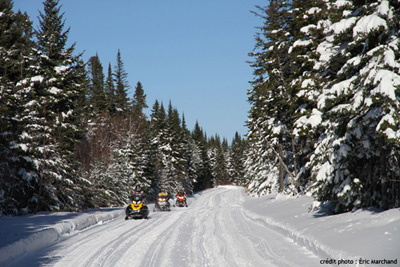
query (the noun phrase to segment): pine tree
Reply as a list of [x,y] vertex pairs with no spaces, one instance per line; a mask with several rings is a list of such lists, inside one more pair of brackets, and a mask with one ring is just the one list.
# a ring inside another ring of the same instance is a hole
[[227,170],[227,163],[225,159],[224,150],[223,146],[225,146],[225,150],[227,148],[227,144],[225,140],[224,144],[222,144],[219,135],[216,134],[214,137],[211,137],[208,143],[208,157],[210,161],[211,172],[212,176],[212,182],[213,186],[224,185],[229,183],[229,178]]
[[185,177],[183,177],[182,186],[184,191],[190,194],[194,193],[193,192],[193,187],[194,183],[196,183],[198,176],[197,170],[199,169],[200,159],[200,155],[198,149],[195,144],[190,132],[187,127],[185,117],[182,113],[182,121],[181,126],[182,124],[183,144],[183,157],[185,161]]
[[105,83],[104,90],[106,95],[107,107],[110,116],[114,116],[116,113],[116,109],[115,90],[115,86],[114,84],[112,71],[111,64],[109,64],[107,77]]
[[105,89],[104,82],[105,76],[104,78],[103,68],[99,58],[96,53],[96,56],[91,57],[88,62],[88,72],[90,76],[90,83],[88,97],[88,104],[92,107],[94,114],[98,114],[107,110],[107,105]]
[[178,189],[183,187],[184,181],[187,177],[186,168],[186,161],[184,157],[184,151],[183,132],[181,126],[181,122],[178,110],[172,107],[172,104],[170,100],[168,108],[166,124],[167,128],[167,140],[166,144],[170,149],[169,151],[165,151],[166,158],[165,165],[167,166],[166,171],[166,182],[169,186],[169,191],[176,192],[180,190]]
[[150,130],[150,160],[149,164],[152,177],[152,187],[157,193],[161,188],[167,186],[163,182],[163,178],[165,170],[164,159],[165,158],[164,153],[169,148],[165,145],[166,143],[166,113],[164,108],[163,103],[160,104],[157,99],[153,106],[151,115]]
[[[335,213],[367,206],[375,206],[385,209],[399,204],[399,191],[398,164],[399,146],[398,142],[399,130],[399,101],[397,95],[400,89],[399,62],[400,51],[398,47],[399,35],[399,4],[394,1],[381,1],[377,3],[356,2],[340,8],[345,9],[331,13],[347,14],[330,27],[327,43],[331,44],[333,52],[327,72],[332,73],[337,70],[337,77],[325,86],[323,95],[319,98],[318,107],[326,115],[324,123],[327,128],[317,147],[317,152],[313,161],[313,173],[316,179],[317,199],[334,203]],[[373,24],[368,23],[373,20]]]
[[23,121],[20,115],[24,110],[24,105],[31,102],[31,99],[25,97],[25,93],[28,89],[32,75],[32,66],[34,62],[32,51],[33,43],[31,39],[33,33],[31,23],[28,16],[20,12],[16,13],[12,12],[13,2],[7,0],[0,2],[0,86],[0,214],[18,214],[31,211],[35,204],[35,200],[31,198],[32,194],[37,190],[37,174],[35,170],[33,162],[27,157],[28,147],[24,144],[24,140],[28,135]]
[[197,178],[198,176],[196,183],[192,186],[194,186],[194,191],[200,191],[212,187],[212,178],[210,162],[207,151],[207,139],[206,135],[203,130],[198,124],[197,120],[195,126],[192,132],[192,137],[194,141],[196,151],[195,151],[198,156],[200,156],[200,163],[196,164],[199,169],[197,171]]
[[147,104],[146,103],[146,94],[144,94],[144,90],[142,84],[139,82],[138,82],[135,88],[135,92],[133,98],[132,105],[133,113],[136,114],[138,115],[136,116],[144,116],[143,109],[148,108]]
[[80,102],[85,89],[80,84],[84,79],[79,59],[80,55],[73,57],[74,45],[65,49],[69,29],[63,31],[64,25],[63,16],[60,12],[59,1],[53,0],[48,0],[44,3],[44,13],[40,12],[39,27],[36,33],[38,50],[37,57],[38,66],[36,79],[32,87],[30,97],[35,100],[34,106],[26,107],[27,111],[32,108],[37,117],[31,119],[27,118],[27,128],[33,135],[30,145],[32,149],[32,160],[36,161],[40,180],[40,186],[36,196],[37,200],[37,210],[53,210],[63,208],[75,209],[79,200],[79,179],[75,168],[78,164],[74,156],[75,144],[79,142],[82,134],[81,125],[81,118],[76,109]]
[[[324,1],[292,1],[288,7],[282,1],[271,1],[269,8],[261,8],[265,22],[256,46],[261,51],[252,54],[256,59],[252,65],[255,69],[256,79],[252,82],[253,88],[249,92],[249,100],[252,105],[249,118],[248,148],[246,152],[246,180],[253,195],[283,188],[288,181],[281,173],[289,174],[293,183],[301,182],[295,187],[313,191],[318,200],[334,203],[335,213],[372,205],[385,209],[399,204],[398,151],[398,97],[399,83],[398,45],[398,3],[394,1],[332,3]],[[278,174],[281,178],[278,185],[276,178]],[[276,157],[281,162],[278,166]]]
[[231,144],[230,148],[226,157],[228,162],[227,163],[227,170],[229,175],[230,181],[235,184],[245,186],[246,184],[244,177],[244,162],[245,154],[244,156],[245,146],[245,140],[242,139],[238,132],[236,132]]
[[[274,0],[266,8],[258,7],[260,14],[255,13],[265,19],[261,32],[256,38],[256,52],[249,54],[256,59],[250,64],[254,69],[255,80],[251,83],[253,88],[249,92],[249,101],[252,106],[247,124],[249,128],[248,139],[248,148],[246,168],[246,180],[256,182],[248,189],[254,193],[265,193],[274,190],[283,191],[289,182],[285,178],[285,174],[292,176],[292,170],[287,171],[291,157],[289,153],[284,153],[286,147],[290,144],[290,128],[293,121],[293,115],[294,111],[292,101],[295,93],[289,85],[292,79],[293,63],[288,53],[289,48],[293,41],[293,34],[290,28],[290,7],[286,1]],[[274,165],[278,165],[279,174],[277,177]]]
[[123,114],[128,111],[129,105],[129,100],[127,94],[127,92],[129,88],[129,84],[127,80],[127,74],[125,70],[123,61],[122,60],[120,50],[118,50],[117,57],[117,62],[114,68],[114,74],[113,72],[116,87],[115,90],[115,104],[117,112],[121,114]]

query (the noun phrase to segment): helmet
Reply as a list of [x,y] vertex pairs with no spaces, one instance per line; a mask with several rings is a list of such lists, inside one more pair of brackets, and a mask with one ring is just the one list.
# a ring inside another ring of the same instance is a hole
[[137,185],[135,188],[136,191],[141,191],[141,189],[140,185]]
[[161,192],[165,193],[165,189],[161,189]]

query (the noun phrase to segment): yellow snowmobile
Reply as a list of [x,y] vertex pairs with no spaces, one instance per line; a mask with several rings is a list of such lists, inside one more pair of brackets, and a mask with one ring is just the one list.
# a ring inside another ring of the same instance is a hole
[[148,219],[149,211],[148,207],[147,206],[142,200],[142,196],[140,195],[133,195],[132,198],[132,202],[127,206],[126,211],[126,215],[125,220],[131,219]]

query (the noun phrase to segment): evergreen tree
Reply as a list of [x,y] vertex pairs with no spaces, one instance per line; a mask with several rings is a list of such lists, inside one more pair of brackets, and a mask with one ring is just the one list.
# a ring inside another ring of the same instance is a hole
[[212,177],[212,181],[213,187],[215,186],[228,184],[230,182],[229,180],[228,173],[226,167],[227,167],[227,163],[225,159],[224,148],[227,149],[227,144],[226,139],[223,145],[218,134],[214,136],[216,137],[211,137],[208,143],[208,156],[210,163]]
[[[255,80],[251,83],[253,87],[249,92],[249,101],[252,105],[248,122],[249,131],[248,135],[249,145],[246,174],[246,180],[258,182],[249,187],[251,193],[264,193],[276,189],[282,192],[289,181],[285,179],[285,174],[292,174],[286,171],[290,154],[284,152],[285,147],[291,143],[290,132],[294,112],[292,101],[295,93],[289,85],[292,79],[293,63],[287,51],[293,42],[293,33],[290,27],[290,7],[287,1],[275,0],[270,2],[267,8],[258,7],[260,14],[255,13],[266,20],[261,28],[261,34],[256,37],[256,52],[249,55],[256,59],[251,65],[254,69]],[[277,177],[274,165],[278,165],[279,174]],[[261,185],[269,185],[264,187],[260,190]]]
[[35,204],[35,200],[32,197],[33,192],[37,190],[37,174],[33,163],[27,155],[29,148],[24,144],[24,140],[28,135],[21,114],[24,110],[24,105],[31,103],[31,99],[25,97],[25,93],[28,89],[32,75],[32,66],[34,62],[32,51],[33,43],[31,39],[33,33],[31,25],[32,24],[27,15],[20,12],[16,13],[12,11],[13,5],[12,1],[7,0],[0,2],[0,86],[0,214],[15,214],[29,212]]
[[182,185],[184,191],[190,194],[194,193],[193,192],[193,187],[194,183],[196,183],[198,176],[197,170],[199,169],[200,159],[200,155],[197,147],[195,144],[190,132],[187,127],[185,117],[183,113],[182,118],[182,123],[183,146],[183,157],[185,161],[185,177],[183,178]]
[[153,106],[151,115],[150,130],[150,164],[149,164],[152,175],[152,189],[153,187],[157,193],[161,188],[167,185],[163,183],[164,167],[165,169],[164,160],[164,150],[168,150],[168,147],[164,144],[166,144],[166,113],[164,107],[162,103],[160,104],[157,99]]
[[184,156],[184,144],[183,139],[184,135],[181,126],[181,122],[178,110],[172,107],[172,104],[170,100],[168,108],[166,124],[167,128],[167,144],[170,149],[166,163],[167,167],[166,171],[167,171],[166,179],[168,180],[169,188],[171,191],[176,192],[183,187],[184,182],[187,178],[186,167],[186,162]]
[[249,128],[245,167],[246,173],[245,179],[252,194],[263,194],[273,190],[292,189],[291,182],[299,190],[311,190],[319,201],[333,202],[336,213],[370,205],[385,208],[399,205],[398,150],[398,91],[399,87],[398,42],[398,5],[397,1],[349,2],[333,3],[325,1],[292,1],[289,5],[282,1],[271,1],[268,8],[260,8],[265,22],[258,37],[256,46],[260,51],[252,54],[256,59],[252,65],[256,79],[252,83],[253,87],[249,92],[249,100],[252,105],[248,122]]
[[246,184],[244,177],[244,162],[245,154],[244,156],[245,146],[245,141],[241,137],[238,132],[236,132],[231,144],[231,146],[226,156],[227,160],[227,170],[229,175],[230,181],[235,184],[245,186]]
[[88,104],[92,107],[94,114],[98,114],[107,110],[107,103],[105,89],[104,81],[105,77],[104,78],[103,68],[99,58],[97,54],[95,56],[91,57],[88,62],[88,72],[90,76],[90,83],[88,97]]
[[80,55],[73,57],[74,45],[65,49],[69,29],[63,31],[64,25],[63,16],[60,12],[59,1],[53,0],[45,0],[44,5],[44,13],[40,12],[39,27],[36,33],[38,50],[37,57],[38,66],[37,77],[31,91],[30,96],[36,102],[29,107],[25,107],[27,111],[32,108],[36,117],[31,119],[27,116],[26,127],[33,136],[29,144],[32,148],[32,160],[36,161],[40,180],[40,186],[36,196],[37,200],[37,210],[53,210],[63,208],[75,209],[79,198],[79,180],[76,172],[77,161],[73,154],[76,143],[80,141],[82,132],[80,128],[82,124],[80,115],[77,108],[85,91],[80,82],[84,81],[79,59]]
[[116,112],[116,108],[115,91],[115,86],[114,84],[112,71],[111,64],[109,64],[107,77],[105,83],[104,90],[106,95],[107,107],[110,116],[114,116]]
[[128,111],[129,105],[129,100],[127,94],[127,92],[129,88],[129,84],[127,80],[127,74],[125,70],[123,61],[122,60],[120,50],[118,50],[117,57],[117,62],[114,68],[114,74],[113,72],[116,87],[115,90],[115,104],[117,112],[118,112],[123,114]]
[[333,14],[346,14],[341,18],[336,20],[329,29],[325,45],[330,44],[333,52],[328,63],[328,74],[337,71],[337,78],[327,83],[322,94],[319,98],[318,107],[325,115],[323,123],[326,129],[318,143],[312,171],[316,179],[317,199],[334,203],[335,213],[367,206],[375,206],[385,209],[399,204],[399,189],[398,164],[399,146],[398,142],[399,130],[399,100],[398,95],[400,91],[399,60],[400,52],[398,47],[399,35],[399,4],[395,1],[380,1],[378,2],[359,2],[349,3],[338,10],[333,6]]
[[144,90],[142,84],[139,82],[138,82],[135,88],[135,92],[133,97],[132,106],[134,115],[135,114],[137,114],[137,116],[144,116],[143,109],[148,108],[148,107],[146,103],[146,94],[144,94]]
[[200,191],[209,188],[211,188],[212,184],[212,177],[210,163],[207,151],[207,138],[201,127],[199,125],[197,120],[195,126],[192,132],[192,137],[194,141],[195,146],[197,155],[200,156],[200,163],[196,164],[199,169],[197,171],[197,180],[194,185],[194,191]]

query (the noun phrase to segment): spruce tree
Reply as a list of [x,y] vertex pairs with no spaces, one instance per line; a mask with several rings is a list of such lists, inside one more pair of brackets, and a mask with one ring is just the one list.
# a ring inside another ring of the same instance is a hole
[[194,186],[194,191],[200,191],[212,187],[212,178],[210,162],[207,151],[207,139],[206,135],[200,126],[197,120],[195,126],[192,132],[192,137],[194,141],[195,147],[196,156],[200,156],[200,161],[197,165],[198,169],[197,179],[193,186]]
[[357,2],[340,7],[342,10],[330,12],[334,14],[346,14],[346,17],[338,18],[329,30],[326,44],[330,44],[333,49],[327,73],[336,73],[337,78],[330,81],[324,88],[324,93],[319,97],[318,108],[325,113],[324,123],[326,127],[323,137],[319,141],[313,163],[313,174],[316,179],[317,195],[318,200],[334,203],[334,212],[341,212],[367,206],[374,206],[386,209],[399,204],[399,188],[398,163],[399,147],[398,143],[399,129],[399,100],[398,95],[400,91],[399,60],[400,52],[398,47],[399,35],[399,4],[395,1],[382,1],[378,2]]
[[163,178],[165,171],[164,150],[168,149],[165,144],[166,144],[166,113],[164,108],[163,103],[160,104],[157,99],[153,106],[151,115],[150,128],[150,160],[149,164],[152,176],[152,189],[153,187],[157,193],[161,188],[167,186],[163,182]]
[[[260,14],[256,14],[265,19],[264,25],[260,28],[261,32],[256,38],[255,52],[250,54],[256,60],[250,64],[254,69],[255,79],[251,82],[252,88],[249,92],[249,101],[252,106],[249,115],[248,125],[249,129],[248,137],[249,143],[246,176],[246,180],[256,182],[249,187],[250,192],[260,194],[276,190],[283,191],[287,183],[285,177],[288,173],[284,167],[288,166],[289,154],[284,152],[291,142],[289,129],[293,120],[293,108],[292,103],[294,92],[290,86],[292,78],[293,63],[287,51],[293,42],[293,34],[290,28],[290,7],[287,1],[275,0],[269,2],[269,7],[258,7]],[[279,175],[275,175],[278,168]],[[260,185],[268,185],[261,188]],[[289,173],[291,175],[292,169]]]
[[115,86],[113,78],[112,67],[111,69],[111,64],[109,64],[108,69],[107,76],[104,87],[105,95],[106,95],[107,109],[110,115],[110,116],[114,116],[116,113],[116,109],[115,90]]
[[[225,157],[224,151],[227,147],[226,139],[223,145],[220,138],[217,134],[211,138],[208,142],[208,156],[210,163],[212,178],[212,183],[213,187],[215,186],[229,184],[229,179],[227,169],[227,163]],[[225,145],[225,149],[223,148]]]
[[135,91],[132,102],[132,112],[138,116],[144,116],[143,109],[148,108],[148,106],[146,103],[146,94],[144,94],[144,90],[142,85],[139,81],[135,87]]
[[27,121],[27,127],[35,135],[32,139],[35,148],[32,152],[33,158],[37,163],[40,180],[40,186],[37,196],[37,210],[51,210],[63,208],[75,209],[79,200],[79,179],[76,170],[77,162],[73,152],[82,135],[81,124],[81,114],[76,113],[85,89],[80,83],[84,82],[81,64],[80,55],[73,57],[74,45],[66,49],[67,37],[70,29],[63,31],[64,25],[63,16],[60,12],[59,1],[55,0],[45,0],[44,5],[44,13],[40,12],[39,27],[36,33],[37,43],[37,59],[38,65],[37,74],[39,78],[34,83],[31,97],[35,100],[37,105],[35,111],[37,115],[36,119]]
[[95,56],[91,57],[88,62],[88,72],[90,76],[90,83],[88,97],[88,105],[90,105],[93,110],[94,114],[98,114],[103,112],[107,110],[107,105],[105,89],[104,82],[105,76],[104,78],[103,68],[99,58],[97,54]]
[[246,184],[244,178],[244,162],[245,154],[244,156],[245,148],[245,142],[239,134],[240,133],[236,132],[231,144],[229,151],[227,165],[230,181],[235,184],[245,186]]
[[36,201],[33,197],[33,192],[37,191],[37,174],[33,162],[29,156],[29,146],[26,145],[24,139],[29,139],[29,133],[26,128],[23,119],[22,114],[27,103],[31,103],[31,99],[25,97],[29,88],[34,62],[32,49],[33,45],[31,38],[33,33],[31,23],[27,15],[20,12],[15,13],[12,9],[14,3],[10,0],[0,1],[0,53],[2,56],[0,58],[0,214],[18,214],[32,211]]
[[117,56],[117,60],[116,64],[114,68],[114,74],[113,72],[115,83],[115,103],[116,109],[119,114],[123,114],[128,111],[129,105],[129,101],[128,97],[127,92],[129,88],[129,84],[127,80],[127,74],[125,70],[123,61],[122,60],[120,50],[118,50]]

